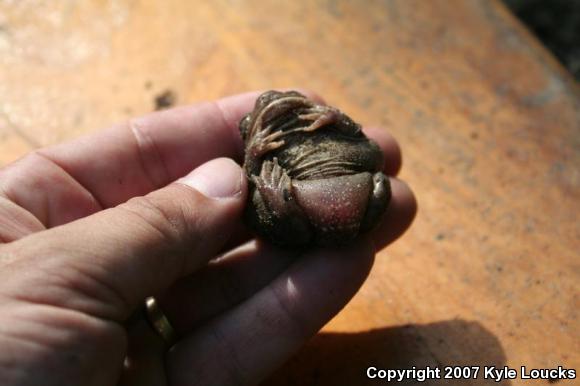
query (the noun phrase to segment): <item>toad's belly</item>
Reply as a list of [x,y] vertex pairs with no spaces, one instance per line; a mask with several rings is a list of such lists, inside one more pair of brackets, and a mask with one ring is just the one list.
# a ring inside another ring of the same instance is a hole
[[367,172],[333,178],[303,181],[293,181],[293,192],[299,205],[304,211],[317,234],[317,240],[324,242],[342,242],[350,239],[357,235],[367,208],[368,201],[373,188],[372,175]]

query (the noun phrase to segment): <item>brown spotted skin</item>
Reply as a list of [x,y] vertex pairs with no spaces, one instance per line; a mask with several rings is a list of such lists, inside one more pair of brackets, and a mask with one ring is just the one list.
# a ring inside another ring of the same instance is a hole
[[245,145],[244,168],[250,183],[250,195],[246,213],[246,220],[257,233],[276,245],[294,248],[345,243],[371,229],[381,220],[391,196],[389,181],[380,170],[383,163],[383,156],[377,144],[364,136],[359,125],[335,108],[317,104],[295,91],[285,92],[269,91],[258,97],[254,110],[240,121],[240,129]]

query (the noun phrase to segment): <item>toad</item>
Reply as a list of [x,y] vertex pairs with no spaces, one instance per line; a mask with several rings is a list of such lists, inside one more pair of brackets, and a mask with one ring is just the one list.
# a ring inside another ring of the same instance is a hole
[[315,103],[296,91],[283,92],[268,91],[258,97],[254,109],[241,120],[240,129],[245,147],[244,169],[249,181],[249,196],[245,216],[248,223],[258,234],[272,243],[283,247],[298,248],[319,245],[334,245],[346,242],[371,229],[380,221],[390,200],[391,192],[388,178],[380,171],[383,164],[383,155],[377,144],[366,137],[358,124],[336,108]]

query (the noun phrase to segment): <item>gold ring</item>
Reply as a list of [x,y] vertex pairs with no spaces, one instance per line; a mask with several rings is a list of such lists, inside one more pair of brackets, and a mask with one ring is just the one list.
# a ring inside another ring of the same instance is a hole
[[173,327],[159,306],[155,298],[153,297],[148,297],[145,301],[145,308],[147,319],[153,328],[161,337],[165,341],[168,346],[172,346],[176,343],[177,339],[177,335]]

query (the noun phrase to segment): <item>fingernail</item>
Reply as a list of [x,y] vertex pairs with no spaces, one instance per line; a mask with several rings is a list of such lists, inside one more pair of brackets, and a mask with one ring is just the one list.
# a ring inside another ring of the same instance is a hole
[[239,165],[229,158],[220,158],[209,161],[200,166],[186,176],[178,180],[177,182],[191,187],[208,197],[216,199],[233,197],[241,193],[243,177],[242,170]]

